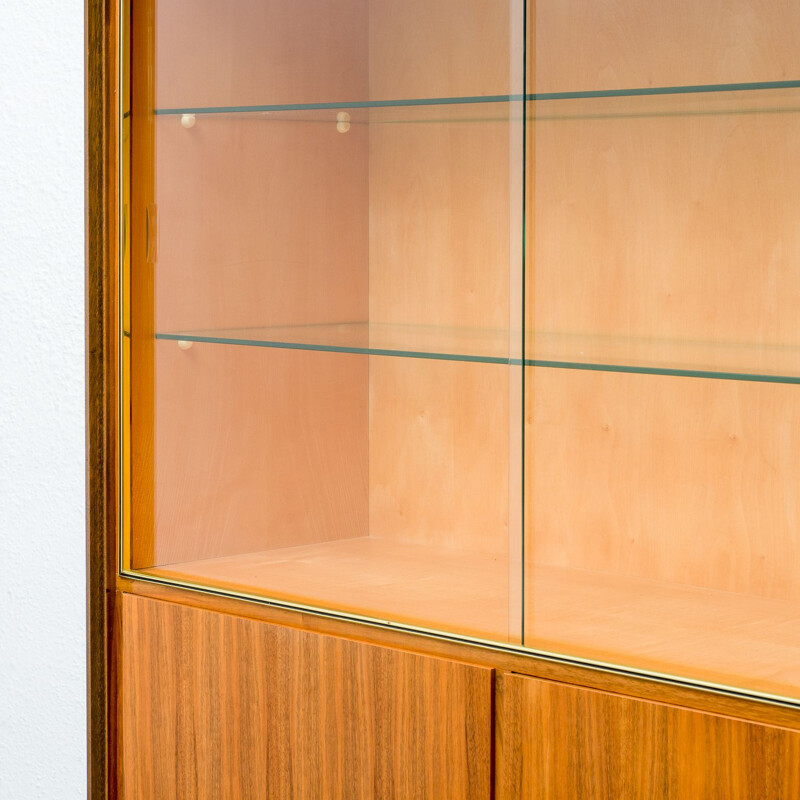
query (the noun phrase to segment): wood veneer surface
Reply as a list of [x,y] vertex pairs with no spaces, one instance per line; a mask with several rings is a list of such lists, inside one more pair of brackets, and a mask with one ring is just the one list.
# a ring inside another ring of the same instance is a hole
[[529,455],[526,548],[536,562],[709,588],[775,598],[796,605],[800,599],[800,515],[797,508],[800,479],[800,394],[794,385],[569,370],[529,369],[527,451]]
[[121,168],[117,161],[119,137],[117,79],[123,67],[119,62],[118,5],[104,0],[87,0],[84,5],[85,35],[84,65],[85,75],[85,249],[86,488],[86,623],[87,627],[86,702],[86,763],[87,793],[91,799],[110,797],[116,771],[114,649],[114,609],[118,529],[117,505],[118,389],[117,335],[118,287],[115,253],[118,230],[118,187]]
[[795,79],[800,75],[800,53],[796,45],[796,32],[800,23],[800,6],[781,0],[708,0],[702,3],[686,0],[654,5],[633,0],[617,0],[613,3],[587,3],[582,0],[528,0],[528,21],[530,68],[536,92],[548,92]]
[[[794,602],[619,576],[604,573],[540,565],[528,570],[525,644],[533,648],[790,697],[800,693],[800,611]],[[409,544],[366,537],[219,559],[168,565],[148,570],[148,574],[260,594],[499,641],[518,641],[519,632],[509,630],[508,567],[506,559],[492,554]]]
[[490,798],[493,670],[251,621],[123,594],[122,611],[122,715],[123,799],[136,800],[143,798],[322,798]]
[[482,364],[420,359],[384,358],[378,356],[369,358],[369,534],[383,539],[497,554],[506,558],[509,549],[510,433],[509,418],[511,381],[519,369],[498,364]]
[[268,657],[258,626],[248,621],[216,614],[195,612],[166,604],[122,595],[120,679],[121,692],[120,757],[121,797],[125,800],[148,798],[257,798],[266,796],[267,782]]
[[507,673],[498,680],[497,752],[497,800],[719,800],[793,800],[800,795],[800,732],[684,709]]
[[487,3],[480,0],[408,0],[401,4],[389,0],[369,0],[369,86],[371,99],[474,96],[508,94],[510,85],[510,52],[513,34],[522,43],[522,28],[511,29],[513,3]]
[[135,525],[137,536],[131,536],[129,546],[123,546],[123,553],[130,558],[132,567],[153,563],[155,531],[155,437],[154,257],[157,253],[157,211],[154,205],[155,124],[152,112],[155,88],[153,1],[140,3],[131,15],[130,66],[130,203],[129,216],[130,257],[125,284],[128,294],[122,298],[124,319],[130,326],[130,374],[127,384],[130,402],[129,424],[124,433],[130,433],[130,467],[127,479],[130,483],[131,526]]

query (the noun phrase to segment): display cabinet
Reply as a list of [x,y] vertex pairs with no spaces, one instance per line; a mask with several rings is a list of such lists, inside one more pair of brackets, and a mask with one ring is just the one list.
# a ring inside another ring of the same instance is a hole
[[121,574],[554,657],[793,703],[800,701],[800,195],[800,7],[774,0],[666,4],[457,0],[315,0],[231,3],[136,1],[122,27],[120,236]]
[[800,375],[800,5],[776,0],[653,3],[575,0],[87,0],[87,309],[90,772],[93,798],[520,798],[797,800],[800,796]]

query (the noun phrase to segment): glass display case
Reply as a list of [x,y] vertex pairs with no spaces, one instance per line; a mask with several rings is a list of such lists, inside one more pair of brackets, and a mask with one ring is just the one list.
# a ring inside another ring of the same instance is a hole
[[139,0],[125,9],[121,98],[120,279],[122,574],[471,640],[800,703],[800,8],[778,0],[719,0],[667,3],[507,0],[278,0],[241,2]]

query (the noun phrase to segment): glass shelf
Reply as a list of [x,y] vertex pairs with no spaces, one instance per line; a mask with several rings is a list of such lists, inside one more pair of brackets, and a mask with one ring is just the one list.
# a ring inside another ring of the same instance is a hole
[[796,384],[800,383],[800,346],[748,342],[685,340],[638,336],[621,336],[575,333],[535,332],[527,338],[525,364],[531,366],[626,373],[636,373],[714,379]]
[[[155,108],[155,116],[174,116],[195,115],[214,116],[245,115],[259,120],[286,119],[286,112],[294,114],[297,121],[330,121],[330,112],[349,112],[353,123],[408,121],[408,111],[414,109],[413,120],[435,121],[437,113],[446,113],[446,121],[499,119],[507,120],[524,99],[528,104],[528,119],[538,121],[615,116],[654,116],[682,114],[793,113],[800,110],[800,100],[795,90],[800,89],[800,80],[710,84],[576,91],[540,92],[535,93],[306,103],[224,106]],[[597,104],[599,100],[617,101],[611,104]],[[644,97],[651,101],[646,105],[641,104]]]
[[[524,362],[526,366],[547,368],[647,374],[774,383],[800,384],[800,346],[756,344],[743,342],[717,342],[546,332],[536,332],[528,337]],[[219,344],[411,358],[517,365],[524,363],[517,346],[520,339],[503,330],[442,328],[423,326],[355,322],[335,324],[228,329],[205,331],[157,333],[155,339],[189,343]]]
[[452,329],[426,326],[394,325],[359,322],[350,323],[232,329],[156,334],[156,339],[221,344],[372,355],[502,364],[521,363],[519,357],[515,360],[509,355],[510,339],[508,331],[480,329]]
[[176,117],[182,121],[187,117],[202,117],[205,122],[215,120],[260,121],[310,123],[335,123],[342,114],[346,114],[345,120],[354,125],[367,125],[401,123],[502,122],[521,122],[523,115],[523,94],[475,97],[435,98],[428,100],[389,101],[373,101],[355,102],[200,108],[156,109],[154,114],[164,123]]

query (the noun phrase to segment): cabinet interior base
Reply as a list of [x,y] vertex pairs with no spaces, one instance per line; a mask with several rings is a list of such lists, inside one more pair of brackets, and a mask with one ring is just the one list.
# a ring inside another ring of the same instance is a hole
[[[555,566],[528,565],[525,586],[525,646],[610,663],[622,663],[647,671],[683,675],[702,681],[747,687],[751,691],[796,697],[800,688],[800,608],[796,602]],[[156,567],[141,571],[149,575],[235,590],[428,628],[448,630],[483,639],[520,643],[520,619],[509,618],[509,607],[519,607],[519,595],[509,599],[509,564],[506,556],[411,544],[371,537],[364,537]]]

